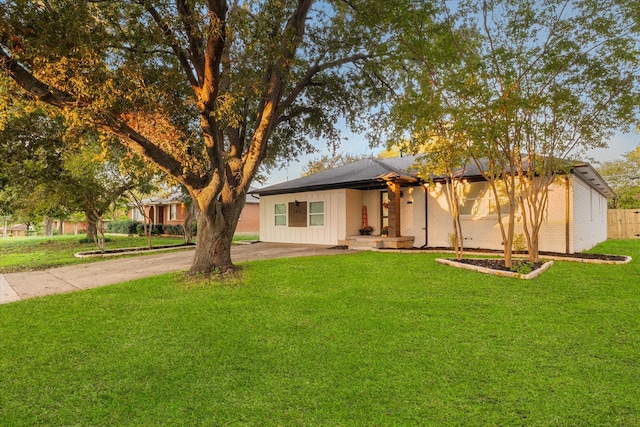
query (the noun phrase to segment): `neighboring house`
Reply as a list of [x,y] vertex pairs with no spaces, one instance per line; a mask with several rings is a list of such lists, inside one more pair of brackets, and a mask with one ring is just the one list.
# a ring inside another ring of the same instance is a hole
[[[334,245],[393,247],[451,247],[452,220],[443,186],[435,179],[435,186],[430,186],[409,170],[416,160],[412,155],[390,159],[365,159],[333,169],[256,190],[260,194],[261,222],[260,240],[270,242],[311,243]],[[564,253],[581,252],[607,239],[607,198],[616,195],[590,164],[580,162],[551,186],[544,223],[540,233],[540,250]],[[495,208],[495,197],[476,167],[468,167],[464,173],[465,183],[461,220],[465,247],[502,250],[503,245]],[[359,230],[365,225],[373,226],[372,236],[360,236]],[[522,233],[521,217],[517,215],[516,233]],[[388,237],[380,238],[381,227],[388,227]]]
[[[153,224],[174,225],[182,225],[188,214],[188,208],[184,202],[184,195],[178,191],[166,197],[156,196],[141,200],[146,215],[150,218]],[[258,234],[260,229],[259,216],[259,197],[250,193],[246,198],[246,202],[237,225],[236,233],[253,234]],[[129,214],[130,219],[142,222],[145,220],[137,207],[131,207]]]
[[135,221],[144,222],[145,216],[150,219],[152,224],[173,225],[182,225],[188,214],[188,208],[184,201],[185,196],[180,191],[176,191],[167,196],[154,196],[141,200],[144,211],[144,217],[138,206],[131,206],[129,214],[129,218]]
[[74,222],[72,221],[54,220],[53,227],[54,230],[58,230],[59,234],[67,234],[67,235],[71,234],[75,235],[80,234],[86,232],[87,226],[85,221]]
[[27,236],[30,230],[28,226],[24,224],[14,224],[16,225],[6,226],[6,231],[4,226],[0,228],[0,237],[22,237]]

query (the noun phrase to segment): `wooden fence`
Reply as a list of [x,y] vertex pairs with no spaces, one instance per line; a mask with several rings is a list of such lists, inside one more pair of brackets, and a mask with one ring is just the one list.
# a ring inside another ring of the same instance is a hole
[[640,238],[640,209],[611,209],[607,211],[608,223],[608,238],[615,239],[635,239]]

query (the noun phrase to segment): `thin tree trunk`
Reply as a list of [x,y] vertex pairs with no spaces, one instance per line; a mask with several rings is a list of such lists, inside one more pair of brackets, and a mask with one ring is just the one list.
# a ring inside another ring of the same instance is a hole
[[87,240],[96,241],[98,232],[97,231],[97,222],[92,213],[88,211],[85,214],[87,226],[86,232],[86,236]]
[[452,225],[454,233],[454,242],[453,242],[456,259],[459,260],[463,258],[464,250],[463,236],[462,227],[460,219],[460,198],[458,192],[458,181],[449,176],[445,184],[446,193],[452,217]]

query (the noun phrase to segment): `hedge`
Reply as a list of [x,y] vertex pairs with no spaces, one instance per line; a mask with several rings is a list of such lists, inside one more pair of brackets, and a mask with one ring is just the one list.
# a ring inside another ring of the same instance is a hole
[[[139,235],[144,235],[144,224],[138,221],[128,220],[120,220],[111,222],[106,225],[106,230],[108,233],[112,233],[132,235],[136,234]],[[153,224],[151,230],[151,235],[184,235],[183,226],[181,225],[173,225]],[[194,237],[197,233],[197,227],[195,223],[193,227]]]
[[128,220],[120,220],[116,221],[113,221],[106,224],[106,232],[110,233],[125,234],[130,235],[137,234],[137,227],[142,224],[138,221]]

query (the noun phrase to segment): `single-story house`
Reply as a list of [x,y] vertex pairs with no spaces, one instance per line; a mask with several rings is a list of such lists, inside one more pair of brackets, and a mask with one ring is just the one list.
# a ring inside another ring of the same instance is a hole
[[77,221],[79,222],[60,220],[54,220],[53,229],[57,230],[61,234],[71,234],[75,235],[85,233],[87,228],[86,221]]
[[[452,220],[442,179],[434,178],[434,185],[429,185],[410,170],[417,160],[413,156],[385,159],[365,159],[339,167],[256,190],[260,197],[260,237],[261,241],[338,245],[390,247],[451,247]],[[607,198],[616,195],[593,167],[587,163],[578,163],[550,186],[549,201],[540,235],[540,250],[562,253],[574,253],[588,249],[607,239]],[[464,197],[461,209],[461,221],[465,247],[502,250],[503,244],[497,218],[495,198],[486,181],[475,166],[468,166],[462,173],[464,180]],[[360,230],[366,225],[373,227],[372,236],[360,236]],[[522,233],[522,218],[517,214],[516,233]],[[388,237],[380,237],[383,227],[388,228]]]
[[[176,191],[167,196],[154,196],[141,200],[145,213],[151,220],[153,224],[174,225],[182,225],[188,214],[188,209],[185,203],[185,195],[178,191]],[[258,234],[260,229],[259,217],[259,195],[249,194],[246,197],[246,202],[238,222],[236,233],[249,234]],[[140,211],[136,206],[130,207],[129,218],[133,220],[142,222],[144,219]]]
[[29,235],[30,229],[27,225],[23,224],[14,224],[5,228],[4,226],[0,228],[0,237],[23,237]]

